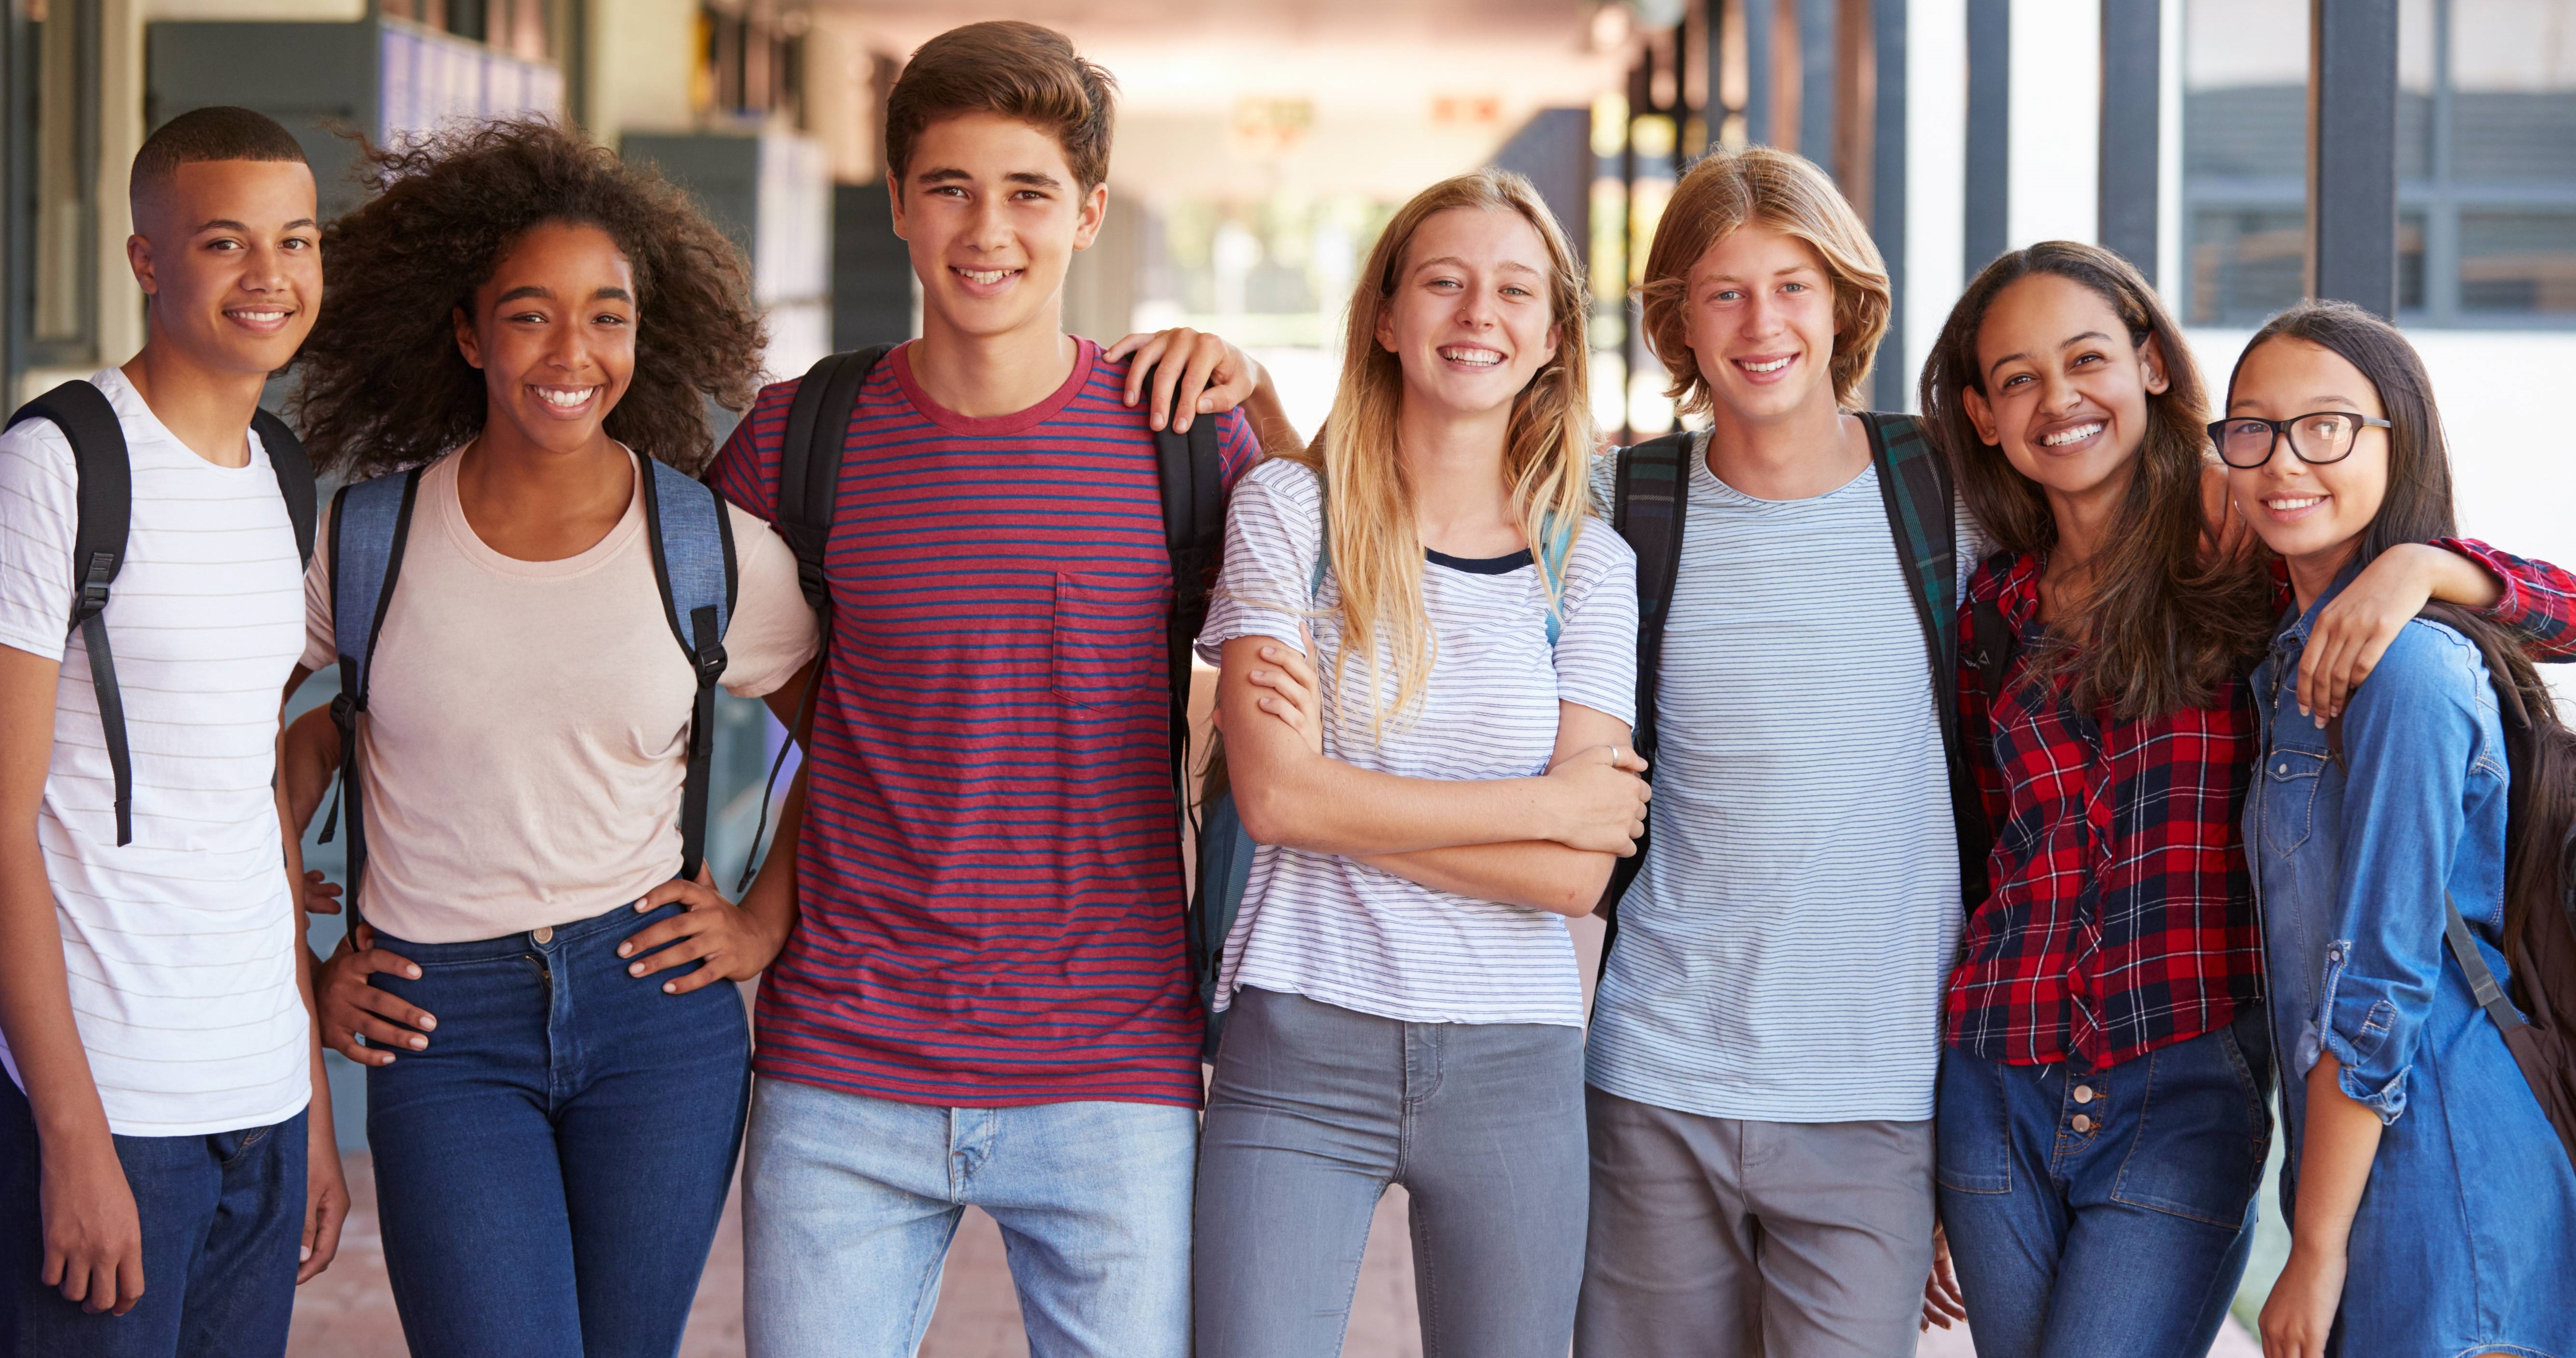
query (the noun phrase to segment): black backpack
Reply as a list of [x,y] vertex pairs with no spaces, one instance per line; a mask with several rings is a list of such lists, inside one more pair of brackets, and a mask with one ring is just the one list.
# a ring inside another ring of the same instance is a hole
[[[1217,416],[1197,417],[1185,433],[1166,428],[1155,432],[1163,523],[1173,579],[1172,599],[1166,615],[1169,757],[1177,825],[1189,826],[1186,756],[1193,647],[1205,617],[1224,538],[1224,486]],[[822,635],[817,655],[828,655],[834,617],[824,563],[849,425],[861,387],[893,346],[878,346],[824,357],[808,371],[792,400],[780,451],[775,524],[798,560],[800,586],[817,615]],[[822,681],[820,669],[803,698],[800,731],[809,725]],[[1202,882],[1186,922],[1195,938],[1206,885]],[[787,750],[783,746],[768,778],[773,789]],[[754,830],[755,851],[765,826],[768,796],[763,796],[762,827]],[[739,890],[750,882],[753,864],[747,863]]]
[[[1956,496],[1951,468],[1913,415],[1869,414],[1863,417],[1891,531],[1921,625],[1948,766],[1963,879],[1981,880],[1985,853],[1985,822],[1962,746],[1956,712],[1957,616],[1961,585],[1956,563]],[[1636,553],[1639,614],[1635,747],[1652,764],[1658,752],[1657,712],[1663,639],[1679,574],[1693,433],[1678,432],[1617,450],[1611,524]],[[1616,937],[1616,904],[1644,864],[1648,841],[1640,836],[1636,855],[1616,861],[1605,899],[1609,940]]]
[[[84,640],[113,782],[117,846],[131,843],[132,771],[125,719],[104,612],[125,555],[131,520],[131,463],[120,421],[104,392],[84,379],[61,384],[21,406],[8,420],[10,427],[33,418],[54,422],[70,443],[78,479],[78,516],[72,558],[78,591],[68,623]],[[301,442],[279,416],[256,408],[250,421],[270,461],[295,532],[300,563],[309,564],[315,545],[317,497],[313,474]]]

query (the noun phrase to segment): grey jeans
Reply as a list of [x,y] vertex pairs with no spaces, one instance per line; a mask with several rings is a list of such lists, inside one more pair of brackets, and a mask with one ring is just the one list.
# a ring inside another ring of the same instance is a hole
[[1915,1353],[1935,1220],[1933,1124],[1928,1120],[1792,1124],[1718,1118],[1664,1109],[1587,1088],[1592,1181],[1588,1248],[1574,1350],[1578,1358],[1903,1358]]
[[1583,1259],[1586,1182],[1581,1029],[1557,1025],[1404,1023],[1291,995],[1246,988],[1235,997],[1215,1071],[1202,1131],[1194,1232],[1194,1291],[1198,1358],[1338,1358],[1374,1206],[1391,1181],[1408,1188],[1424,1358],[1563,1358],[1571,1339]]

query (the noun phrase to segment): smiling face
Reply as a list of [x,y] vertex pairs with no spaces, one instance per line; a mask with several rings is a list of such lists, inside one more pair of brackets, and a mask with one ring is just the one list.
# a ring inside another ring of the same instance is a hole
[[1712,243],[1687,273],[1685,331],[1699,371],[1717,403],[1744,421],[1766,421],[1835,404],[1832,369],[1836,328],[1831,281],[1821,257],[1806,241],[1756,220]]
[[1980,325],[1976,344],[1982,389],[1967,387],[1961,401],[1984,442],[2000,448],[2016,471],[2054,493],[2069,496],[2116,490],[2127,483],[2149,429],[2149,397],[2169,389],[2164,354],[2154,337],[2135,345],[2113,304],[2080,283],[2052,274],[2036,273],[2012,283],[1995,296]]
[[1054,134],[1030,123],[999,114],[970,112],[933,122],[918,137],[893,206],[894,231],[905,240],[922,290],[925,327],[937,325],[965,335],[988,339],[1040,327],[1051,334],[1060,326],[1062,288],[1073,251],[1089,248],[1105,216],[1106,186],[1082,188]]
[[[2304,576],[2328,579],[2352,556],[2387,496],[2390,457],[2388,430],[2364,426],[2357,430],[2349,455],[2325,465],[2310,465],[2297,456],[2283,439],[2275,439],[2270,459],[2256,469],[2228,468],[2230,496],[2264,542]],[[2305,339],[2283,336],[2272,338],[2242,358],[2226,414],[2284,421],[2328,411],[2381,419],[2387,414],[2377,388],[2357,367],[2331,350]]]
[[531,445],[565,453],[592,449],[605,439],[601,425],[633,377],[638,310],[632,266],[608,232],[587,223],[549,222],[533,227],[505,250],[490,279],[474,292],[472,316],[459,309],[455,317],[457,343],[467,362],[484,372],[488,401],[487,428],[506,421]]
[[148,301],[153,342],[185,353],[196,365],[238,375],[265,375],[287,366],[313,326],[323,289],[314,177],[299,161],[220,160],[184,163],[135,202],[138,233],[129,243],[129,259]]
[[1556,351],[1560,335],[1549,301],[1549,251],[1539,231],[1517,211],[1458,206],[1426,218],[1406,246],[1390,293],[1376,316],[1375,336],[1380,346],[1397,357],[1403,373],[1405,401],[1460,415],[1479,415],[1507,409]]

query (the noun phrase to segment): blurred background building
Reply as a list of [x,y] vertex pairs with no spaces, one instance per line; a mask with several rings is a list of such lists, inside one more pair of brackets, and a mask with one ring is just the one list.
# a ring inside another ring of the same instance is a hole
[[[1341,315],[1361,259],[1394,206],[1433,178],[1491,162],[1528,174],[1581,250],[1591,280],[1596,419],[1621,438],[1673,427],[1658,368],[1636,338],[1630,292],[1673,180],[1709,148],[1769,142],[1824,164],[1871,224],[1896,280],[1898,314],[1867,395],[1882,410],[1909,406],[1917,366],[1964,280],[2001,250],[2060,236],[2116,247],[2157,282],[2214,379],[2267,315],[2308,292],[2354,299],[2396,316],[2427,357],[2450,420],[2467,529],[2529,554],[2576,562],[2576,461],[2532,431],[2558,383],[2576,376],[2576,0],[1100,0],[0,0],[0,385],[13,400],[128,356],[143,340],[142,302],[124,263],[126,164],[148,129],[193,106],[248,104],[295,127],[320,173],[326,214],[356,202],[351,134],[395,141],[458,119],[534,112],[565,119],[687,186],[750,255],[774,339],[768,369],[792,376],[828,350],[908,337],[918,312],[880,171],[880,108],[909,51],[937,31],[976,18],[1023,17],[1063,29],[1122,84],[1109,221],[1068,284],[1070,328],[1099,339],[1180,323],[1215,330],[1252,348],[1276,371],[1300,427],[1314,430],[1331,398]],[[719,871],[745,856],[772,732],[755,704],[727,706]],[[343,1138],[363,1139],[352,1086],[341,1087]]]

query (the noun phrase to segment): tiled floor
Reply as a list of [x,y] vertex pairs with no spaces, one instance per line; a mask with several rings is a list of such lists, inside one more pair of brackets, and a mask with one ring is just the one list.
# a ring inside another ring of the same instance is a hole
[[[366,1155],[347,1156],[350,1185],[358,1205],[344,1233],[341,1252],[334,1266],[299,1294],[289,1358],[403,1358],[406,1352],[388,1292],[373,1210],[373,1175]],[[999,1231],[983,1213],[970,1211],[951,1252],[936,1315],[920,1358],[1027,1358]],[[1419,1358],[1409,1243],[1404,1227],[1405,1194],[1396,1188],[1381,1203],[1362,1268],[1345,1358]],[[741,1238],[738,1214],[730,1204],[694,1306],[682,1358],[738,1358],[744,1352],[741,1316]],[[1968,1358],[1972,1351],[1963,1332],[1934,1333],[1924,1340],[1920,1358]],[[2259,1346],[2232,1325],[2212,1352],[2212,1358],[2258,1358]]]

